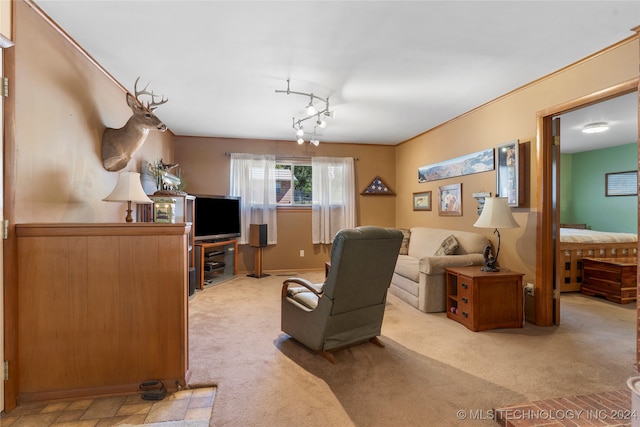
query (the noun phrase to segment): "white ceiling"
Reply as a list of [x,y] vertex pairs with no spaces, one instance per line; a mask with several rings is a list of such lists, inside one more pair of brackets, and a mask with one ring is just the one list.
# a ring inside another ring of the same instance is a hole
[[[561,138],[560,146],[562,153],[573,153],[605,148],[638,142],[638,93],[634,92],[629,94],[621,96],[567,113],[560,115],[561,130],[560,134]],[[586,124],[605,122],[610,126],[608,131],[600,133],[586,134],[582,132]]]
[[[640,1],[209,1],[96,1],[36,0],[37,4],[127,89],[133,92],[133,83],[138,76],[156,92],[170,99],[155,112],[176,135],[295,140],[291,117],[299,116],[309,99],[275,92],[286,89],[286,79],[291,78],[291,90],[328,97],[335,116],[320,133],[320,142],[398,144],[508,92],[570,64],[632,35],[631,29],[640,24]],[[114,128],[123,124],[104,123]]]

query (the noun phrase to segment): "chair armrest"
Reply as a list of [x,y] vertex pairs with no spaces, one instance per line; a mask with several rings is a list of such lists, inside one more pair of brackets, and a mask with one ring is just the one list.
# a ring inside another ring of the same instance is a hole
[[294,284],[302,286],[310,291],[315,294],[318,298],[322,297],[322,290],[323,284],[314,284],[306,279],[300,278],[290,278],[283,281],[282,294],[283,298],[287,296],[287,291],[289,286]]
[[475,265],[482,265],[484,261],[484,257],[483,254],[466,254],[462,255],[451,255],[426,257],[419,260],[419,272],[432,275],[435,274],[444,273],[445,268],[452,267],[461,267]]

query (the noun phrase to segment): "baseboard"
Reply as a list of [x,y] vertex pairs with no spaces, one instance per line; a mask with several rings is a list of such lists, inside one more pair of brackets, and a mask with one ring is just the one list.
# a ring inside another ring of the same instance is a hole
[[[285,276],[292,277],[298,275],[302,273],[307,273],[324,272],[324,267],[320,268],[306,269],[297,269],[296,271],[286,270],[263,270],[263,273],[268,274],[274,276]],[[247,275],[253,273],[253,271],[249,271],[245,270],[246,271],[239,271],[237,275]]]

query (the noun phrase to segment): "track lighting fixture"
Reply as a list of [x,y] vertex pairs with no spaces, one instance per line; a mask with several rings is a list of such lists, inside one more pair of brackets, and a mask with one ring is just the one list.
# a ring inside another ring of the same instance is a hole
[[[287,78],[287,90],[276,90],[275,93],[284,93],[288,95],[293,94],[308,97],[310,102],[305,106],[306,116],[301,118],[292,117],[293,122],[292,127],[296,131],[297,141],[298,144],[303,144],[305,131],[303,127],[302,123],[310,119],[314,119],[314,123],[312,136],[309,140],[309,143],[317,147],[320,141],[317,137],[316,132],[317,128],[324,129],[327,124],[324,118],[334,118],[334,112],[329,110],[329,98],[322,98],[318,97],[312,93],[299,92],[290,90],[290,80]],[[318,103],[321,104],[322,108],[318,109],[314,103]]]

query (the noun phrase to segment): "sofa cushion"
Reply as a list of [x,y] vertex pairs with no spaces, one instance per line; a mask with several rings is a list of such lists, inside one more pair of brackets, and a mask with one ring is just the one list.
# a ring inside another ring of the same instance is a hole
[[459,255],[474,253],[482,253],[489,241],[484,235],[472,232],[422,227],[413,227],[411,230],[411,237],[409,243],[409,248],[408,255],[419,259],[421,258],[433,256],[440,246],[444,239],[453,234],[460,245],[453,254]]
[[395,273],[414,281],[417,282],[419,281],[419,260],[413,257],[406,255],[399,255],[394,271]]
[[434,254],[436,256],[451,255],[455,253],[459,246],[459,243],[453,235],[449,235],[441,244]]
[[458,249],[456,250],[456,254],[467,254],[478,253],[482,254],[486,246],[490,244],[489,240],[485,235],[469,232],[454,232],[455,236],[458,241],[459,245]]
[[398,229],[403,233],[403,238],[400,249],[399,254],[402,255],[408,255],[408,250],[411,231],[408,229],[400,228],[402,229]]

